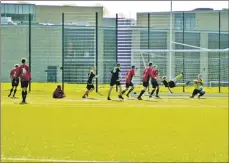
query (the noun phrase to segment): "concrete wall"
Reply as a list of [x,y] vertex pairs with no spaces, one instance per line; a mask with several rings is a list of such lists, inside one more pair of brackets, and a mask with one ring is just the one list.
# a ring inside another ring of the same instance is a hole
[[4,82],[9,82],[10,80],[9,74],[12,67],[14,67],[15,64],[20,64],[21,62],[21,58],[25,57],[28,58],[28,28],[24,27],[6,26],[1,26],[1,60],[1,81]]
[[[218,31],[219,29],[219,12],[213,11],[215,12],[202,13],[204,12],[198,13],[197,11],[196,16],[196,30],[205,30]],[[220,19],[221,23],[221,31],[228,31],[229,27],[229,15],[228,13],[229,11],[221,11],[221,15]]]
[[[32,47],[31,52],[32,50],[32,55],[31,59],[32,63],[31,70],[32,68],[32,80],[34,81],[43,82],[47,81],[47,73],[44,71],[47,70],[47,66],[56,66],[61,67],[61,61],[62,52],[61,37],[62,33],[61,31],[61,27],[44,27],[38,26],[36,27],[32,27],[32,32],[31,30],[32,38],[31,42]],[[10,81],[9,74],[10,69],[15,65],[13,64],[20,63],[21,57],[26,57],[29,64],[29,60],[28,52],[29,48],[28,37],[28,28],[24,26],[6,26],[1,28],[1,48],[2,60],[1,64],[2,68],[2,78],[1,80],[5,82]],[[62,71],[58,70],[57,79],[59,81],[61,81],[61,72]]]
[[[169,29],[170,25],[170,17],[169,13],[163,13],[161,14],[151,14],[150,17],[150,28],[155,29]],[[146,13],[137,13],[137,26],[141,26],[146,27],[148,26],[148,14]],[[174,25],[174,20],[175,20],[173,15],[173,27]]]
[[47,81],[47,75],[46,71],[48,66],[57,66],[57,81],[60,82],[61,80],[61,72],[60,68],[62,65],[62,30],[61,26],[49,27],[51,26],[42,26],[44,27],[39,26],[35,26],[33,27],[32,28],[32,38],[31,42],[32,46],[32,58],[31,56],[32,63],[32,67],[31,65],[32,71],[32,80],[42,82]]
[[[196,26],[195,30],[197,31],[201,30],[208,31],[206,30],[214,31],[218,31],[219,29],[219,11],[215,11],[201,12],[195,11],[197,12],[186,12],[189,13],[195,13],[196,17]],[[160,13],[151,13],[150,16],[150,26],[151,28],[160,29],[169,29],[170,25],[170,13],[168,12]],[[220,11],[221,15],[220,19],[221,23],[221,31],[228,31],[229,27],[229,11],[223,10],[224,11]],[[148,25],[148,14],[146,13],[137,13],[137,25],[147,27]],[[176,29],[174,28],[175,22],[175,14],[180,12],[177,12],[173,13],[173,29]]]
[[[44,26],[32,25],[31,36],[32,36],[31,41],[31,51],[32,55],[31,59],[32,67],[31,65],[32,73],[32,80],[39,82],[47,82],[47,72],[45,72],[49,66],[57,66],[57,81],[61,83],[62,71],[59,69],[62,65],[62,26]],[[28,27],[24,26],[4,26],[1,30],[2,35],[1,38],[1,47],[2,61],[1,65],[3,69],[2,70],[2,76],[1,80],[6,82],[10,81],[9,76],[9,71],[16,63],[20,63],[20,59],[23,57],[29,58],[28,53],[29,48],[29,44]],[[98,69],[101,77],[98,82],[103,83],[103,70],[104,66],[103,61],[103,31],[99,29],[98,34],[98,39],[99,43],[98,47],[99,57],[99,65]]]
[[35,20],[38,22],[43,22],[43,23],[47,22],[51,23],[60,24],[62,21],[62,13],[65,13],[65,23],[73,22],[78,21],[84,22],[89,21],[91,22],[91,25],[95,25],[95,13],[98,12],[98,17],[99,25],[102,25],[103,13],[103,7],[86,7],[66,6],[42,6],[38,5],[37,7],[36,5],[36,11]]

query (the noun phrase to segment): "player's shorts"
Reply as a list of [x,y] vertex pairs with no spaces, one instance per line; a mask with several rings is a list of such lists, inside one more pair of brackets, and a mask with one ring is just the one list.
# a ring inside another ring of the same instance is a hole
[[21,88],[27,88],[29,84],[29,81],[21,81]]
[[143,87],[148,87],[149,86],[149,82],[143,82]]
[[172,88],[174,88],[176,85],[174,81],[170,81],[169,83],[169,87]]
[[152,86],[152,88],[155,88],[159,86],[158,82],[156,80],[152,80],[151,82]]
[[19,84],[19,79],[13,79],[12,82],[12,87],[15,87],[13,86],[17,87]]
[[133,87],[134,86],[132,82],[128,83],[126,83],[126,88]]
[[121,85],[120,81],[111,81],[110,84],[110,86],[118,85],[119,87]]
[[89,90],[94,89],[94,85],[92,84],[87,84],[87,87],[85,87]]

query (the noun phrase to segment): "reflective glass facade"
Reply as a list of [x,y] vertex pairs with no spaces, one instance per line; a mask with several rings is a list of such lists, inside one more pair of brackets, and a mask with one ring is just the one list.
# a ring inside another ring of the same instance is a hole
[[4,3],[0,4],[1,12],[1,16],[4,17],[11,17],[13,21],[28,21],[29,19],[29,13],[33,14],[32,15],[32,20],[34,20],[36,7],[34,4],[9,4],[5,3],[3,4]]

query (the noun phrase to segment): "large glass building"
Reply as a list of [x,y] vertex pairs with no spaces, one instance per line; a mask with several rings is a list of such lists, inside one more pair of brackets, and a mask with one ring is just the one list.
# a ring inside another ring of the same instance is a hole
[[1,17],[11,17],[12,21],[28,21],[29,19],[29,13],[33,14],[32,15],[32,20],[36,19],[35,18],[36,8],[35,4],[21,4],[23,3],[15,4],[2,3],[0,4],[1,12]]

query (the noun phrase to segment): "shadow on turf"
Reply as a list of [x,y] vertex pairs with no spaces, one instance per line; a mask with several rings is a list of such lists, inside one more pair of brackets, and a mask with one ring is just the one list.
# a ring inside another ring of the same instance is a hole
[[86,98],[89,100],[97,100],[99,99],[91,98]]
[[110,101],[117,102],[124,102],[124,100],[112,100]]
[[19,97],[9,97],[12,99],[19,99]]

